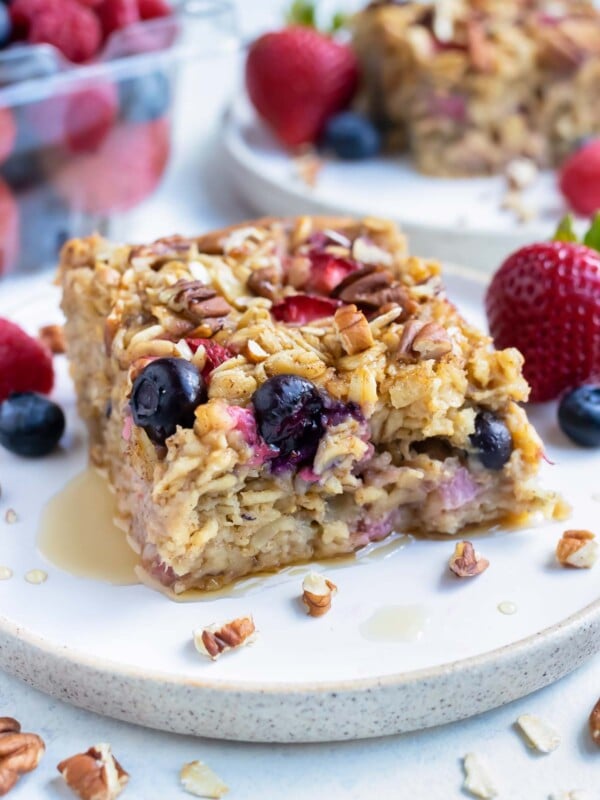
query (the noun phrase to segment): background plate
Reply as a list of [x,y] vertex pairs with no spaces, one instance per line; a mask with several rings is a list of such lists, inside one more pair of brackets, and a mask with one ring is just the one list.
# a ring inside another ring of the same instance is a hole
[[[562,676],[600,648],[600,592],[596,570],[565,570],[555,565],[552,552],[565,524],[546,524],[533,530],[495,533],[478,539],[478,547],[492,563],[488,571],[473,581],[458,581],[448,573],[447,560],[455,545],[450,541],[410,541],[405,547],[385,547],[382,554],[359,559],[354,566],[318,565],[340,588],[331,612],[319,620],[308,618],[298,601],[303,569],[253,582],[244,593],[180,605],[141,585],[121,586],[75,577],[46,562],[35,546],[43,506],[86,465],[86,436],[75,412],[73,392],[63,357],[57,357],[58,381],[55,397],[67,410],[68,426],[63,449],[45,460],[28,461],[0,452],[0,563],[14,569],[13,579],[0,582],[0,666],[38,688],[82,707],[132,722],[183,733],[255,741],[313,741],[367,737],[406,731],[467,717],[522,696]],[[600,455],[572,447],[556,428],[554,406],[531,410],[555,466],[545,465],[543,481],[562,490],[574,507],[571,527],[593,528],[598,517],[597,480]],[[252,612],[261,635],[255,645],[213,663],[196,654],[191,642],[192,628]],[[34,333],[41,324],[59,320],[57,290],[41,281],[3,284],[0,314],[10,316]],[[465,271],[447,271],[448,292],[470,320],[482,326],[482,283]],[[411,641],[373,641],[369,618],[390,606],[402,606],[416,628]],[[50,576],[43,585],[30,585],[22,576],[33,567],[45,568]],[[515,602],[519,611],[509,617],[496,608],[502,601]],[[16,509],[20,521],[10,526],[2,519],[8,506]],[[92,512],[80,525],[95,526]]]
[[362,216],[371,215],[394,219],[408,234],[412,252],[425,256],[465,264],[487,271],[496,270],[506,256],[522,245],[549,238],[566,209],[556,186],[556,176],[552,171],[541,174],[533,187],[524,194],[524,202],[539,212],[539,218],[527,224],[517,224],[514,213],[500,209],[507,186],[504,176],[458,179],[427,177],[416,172],[407,159],[399,157],[383,157],[350,163],[327,159],[314,188],[309,187],[296,174],[292,158],[257,118],[242,93],[225,115],[223,143],[230,175],[238,191],[253,210],[261,214],[291,215],[313,213],[338,213]]

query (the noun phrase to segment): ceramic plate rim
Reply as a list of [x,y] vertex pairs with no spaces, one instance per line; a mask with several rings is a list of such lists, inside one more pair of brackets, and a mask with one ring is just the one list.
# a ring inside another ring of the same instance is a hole
[[[247,160],[245,154],[245,148],[241,143],[243,139],[240,133],[239,120],[239,113],[246,99],[237,97],[225,110],[223,114],[224,135],[222,145],[226,152],[234,161],[236,167],[251,174],[253,179],[278,190],[282,190],[289,196],[293,196],[296,201],[307,202],[321,206],[330,206],[326,199],[315,196],[311,196],[306,187],[302,189],[291,182],[283,188],[278,181],[257,172]],[[432,224],[398,218],[400,223],[410,229],[412,235],[425,234],[432,231],[453,236],[457,234],[456,227],[450,224],[442,223]],[[492,237],[511,241],[512,231],[495,229],[490,227],[478,227],[459,232],[473,239],[488,239]],[[533,239],[537,236],[547,239],[548,227],[542,224],[536,225],[534,222],[521,226],[520,232],[524,232]],[[335,204],[347,215],[357,216],[356,210],[344,202],[343,198]],[[468,178],[437,177],[441,181],[468,181]],[[257,124],[265,124],[256,118]],[[393,162],[393,155],[388,159]],[[422,176],[429,178],[436,176]]]

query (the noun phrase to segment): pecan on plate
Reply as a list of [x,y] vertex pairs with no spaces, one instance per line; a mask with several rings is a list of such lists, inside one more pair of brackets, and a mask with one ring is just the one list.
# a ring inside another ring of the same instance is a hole
[[472,577],[482,573],[489,567],[489,561],[478,554],[470,541],[464,541],[456,544],[455,550],[449,562],[450,570],[455,573],[459,578]]
[[259,268],[252,271],[247,280],[247,286],[255,295],[272,300],[274,299],[281,284],[281,275],[278,269],[273,265]]
[[598,544],[594,534],[585,530],[566,530],[557,544],[556,549],[556,555],[560,565],[578,568],[591,568],[595,563],[598,557]]
[[214,660],[221,656],[225,652],[251,643],[255,638],[256,631],[253,618],[249,616],[235,619],[222,624],[213,624],[197,630],[193,633],[195,648],[202,654]]
[[308,615],[314,617],[319,617],[324,615],[331,609],[332,597],[337,591],[336,585],[318,573],[311,572],[304,578],[302,586],[303,591],[302,600],[307,609]]
[[64,354],[66,350],[63,325],[51,324],[42,327],[39,329],[38,336],[41,342],[46,345],[53,355]]
[[89,748],[86,752],[74,755],[60,762],[57,767],[63,778],[72,791],[82,800],[115,800],[123,790],[128,781],[129,776],[113,755],[109,744],[98,744]]
[[589,726],[590,734],[594,743],[600,747],[600,698],[590,714],[589,721]]
[[45,750],[45,745],[43,741],[38,735],[30,733],[22,733],[20,723],[13,718],[3,716],[0,720],[0,796],[7,794],[14,786],[22,775],[35,769],[38,765]]

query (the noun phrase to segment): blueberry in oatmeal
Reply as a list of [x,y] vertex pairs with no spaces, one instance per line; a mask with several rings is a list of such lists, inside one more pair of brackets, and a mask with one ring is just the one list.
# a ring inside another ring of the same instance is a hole
[[513,448],[512,436],[506,425],[490,411],[483,411],[478,414],[475,421],[475,433],[471,435],[470,440],[477,451],[478,458],[487,469],[500,471],[509,459]]
[[146,431],[150,439],[157,444],[164,444],[165,440],[174,433],[178,425],[187,428],[193,427],[195,408],[207,398],[203,378],[195,366],[187,360],[179,358],[160,358],[149,363],[135,379],[132,390],[131,409],[134,422]]

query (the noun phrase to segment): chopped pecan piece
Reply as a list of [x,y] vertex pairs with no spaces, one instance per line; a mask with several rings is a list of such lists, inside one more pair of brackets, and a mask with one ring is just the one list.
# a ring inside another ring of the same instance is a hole
[[272,300],[275,298],[277,291],[281,284],[281,277],[279,272],[276,267],[272,265],[273,266],[263,267],[252,271],[247,281],[248,288],[256,295]]
[[347,305],[336,310],[334,317],[334,321],[344,349],[350,356],[370,348],[374,343],[373,336],[367,320],[362,311],[359,311],[355,305]]
[[0,722],[0,796],[7,794],[14,786],[22,775],[35,769],[38,765],[45,750],[45,745],[42,739],[35,734],[21,732],[21,727],[18,721],[9,717],[1,717]]
[[183,314],[188,318],[195,322],[210,318],[221,318],[226,316],[231,312],[232,308],[227,301],[212,288],[196,280],[180,280],[172,288],[172,293],[167,302],[170,309]]
[[595,563],[598,557],[598,544],[593,533],[585,530],[567,530],[557,544],[556,551],[557,560],[563,565],[579,568],[591,568]]
[[221,624],[214,624],[194,632],[194,643],[198,651],[215,661],[223,652],[249,644],[254,640],[256,631],[253,619],[249,616],[240,618]]
[[450,569],[459,577],[472,577],[482,573],[489,567],[489,561],[478,554],[470,541],[464,541],[456,544],[455,550],[449,562]]
[[452,344],[449,336],[446,330],[440,324],[433,322],[429,322],[424,325],[416,334],[412,342],[412,350],[423,359],[438,359],[452,351]]
[[98,744],[89,748],[87,752],[74,755],[60,762],[57,767],[66,783],[81,800],[114,800],[121,793],[128,781],[129,776],[112,754],[110,744]]
[[302,586],[303,591],[302,600],[307,609],[308,615],[315,617],[320,617],[327,613],[331,608],[332,596],[337,590],[336,585],[318,573],[311,572],[304,578]]
[[66,350],[63,325],[52,324],[40,327],[38,334],[39,338],[48,348],[53,354],[64,354]]

